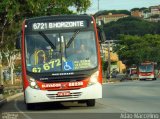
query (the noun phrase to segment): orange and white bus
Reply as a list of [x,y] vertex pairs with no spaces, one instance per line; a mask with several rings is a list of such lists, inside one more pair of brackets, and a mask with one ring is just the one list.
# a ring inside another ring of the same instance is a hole
[[94,19],[92,16],[84,15],[64,15],[60,16],[47,16],[28,19],[24,20],[22,27],[21,36],[17,43],[17,48],[21,48],[22,64],[22,72],[24,92],[24,99],[28,109],[33,108],[36,103],[48,102],[67,101],[74,101],[83,102],[87,104],[87,106],[95,106],[95,99],[102,98],[102,70],[100,53],[99,42],[96,24]]

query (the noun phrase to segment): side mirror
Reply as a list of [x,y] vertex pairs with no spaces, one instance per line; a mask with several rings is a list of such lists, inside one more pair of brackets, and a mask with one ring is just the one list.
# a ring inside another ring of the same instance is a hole
[[97,20],[99,21],[95,21],[97,22],[97,26],[104,28],[104,21],[100,20]]
[[18,33],[16,41],[16,49],[21,49],[21,37],[20,33]]
[[102,43],[105,41],[106,41],[106,39],[104,31],[101,29],[103,28],[97,27],[98,31],[99,42]]

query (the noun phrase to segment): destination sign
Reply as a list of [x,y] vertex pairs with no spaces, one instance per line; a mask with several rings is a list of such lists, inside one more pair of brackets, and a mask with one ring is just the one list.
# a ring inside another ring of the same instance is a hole
[[51,30],[62,29],[66,29],[79,28],[83,28],[87,27],[87,25],[86,21],[62,21],[60,22],[45,22],[33,23],[32,26],[32,30],[36,31],[41,30]]

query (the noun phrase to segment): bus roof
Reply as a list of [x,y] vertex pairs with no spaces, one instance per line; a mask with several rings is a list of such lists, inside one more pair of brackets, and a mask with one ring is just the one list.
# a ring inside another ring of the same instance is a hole
[[29,20],[34,21],[38,21],[36,20],[40,21],[53,20],[62,20],[63,18],[64,21],[67,20],[75,19],[73,20],[78,19],[92,19],[92,17],[88,15],[83,15],[85,14],[81,15],[59,15],[45,16],[30,18],[26,19],[26,21],[31,21]]

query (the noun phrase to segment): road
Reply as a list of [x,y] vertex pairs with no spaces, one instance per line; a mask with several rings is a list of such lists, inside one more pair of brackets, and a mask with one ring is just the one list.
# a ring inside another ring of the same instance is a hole
[[94,107],[88,107],[87,108],[85,104],[72,103],[66,102],[68,103],[62,103],[56,104],[58,103],[43,104],[39,105],[33,110],[26,110],[25,104],[23,102],[23,96],[18,97],[17,99],[13,100],[2,106],[0,110],[2,119],[10,119],[5,117],[12,117],[15,119],[54,119],[52,118],[59,119],[63,118],[70,119],[80,119],[88,117],[88,118],[93,119],[102,118],[106,118],[106,113],[108,118],[108,116],[113,116],[115,113],[115,117],[120,117],[121,113],[159,113],[156,117],[160,118],[160,102],[159,104],[160,98],[160,80],[156,80],[158,81],[132,81],[104,84],[103,85],[103,98],[96,101],[96,106]]

